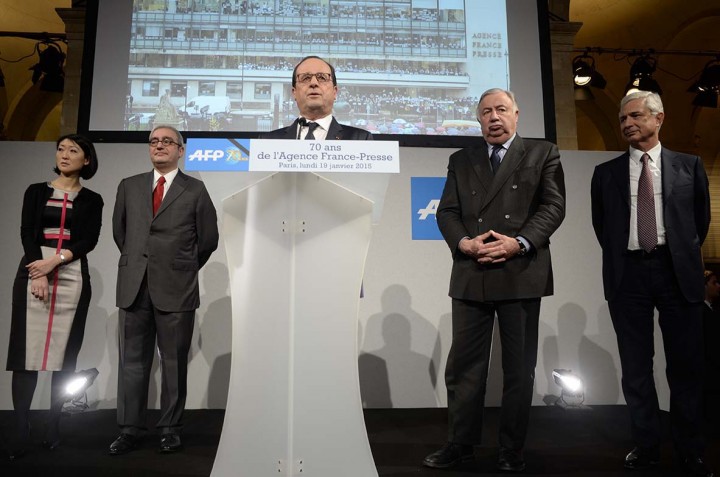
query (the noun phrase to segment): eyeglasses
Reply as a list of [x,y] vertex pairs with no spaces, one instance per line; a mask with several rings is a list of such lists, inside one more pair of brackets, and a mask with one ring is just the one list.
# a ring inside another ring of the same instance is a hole
[[149,141],[149,145],[152,147],[157,147],[160,142],[163,146],[168,147],[173,144],[179,146],[181,145],[177,142],[176,142],[169,138],[166,137],[161,139],[155,138],[154,138]]
[[316,78],[317,82],[322,84],[331,81],[332,77],[331,73],[303,73],[296,75],[296,77],[298,82],[303,84],[307,84],[311,82],[313,77]]

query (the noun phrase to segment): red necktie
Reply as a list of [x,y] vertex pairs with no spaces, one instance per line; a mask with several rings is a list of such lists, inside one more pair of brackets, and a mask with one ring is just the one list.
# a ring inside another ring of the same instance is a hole
[[166,181],[163,175],[158,180],[158,181],[153,193],[153,216],[156,215],[162,201],[164,193],[164,185]]
[[641,159],[642,169],[638,183],[637,204],[637,221],[638,241],[641,248],[648,252],[654,249],[657,244],[657,231],[653,185],[652,174],[650,170],[649,162],[650,156],[644,153]]

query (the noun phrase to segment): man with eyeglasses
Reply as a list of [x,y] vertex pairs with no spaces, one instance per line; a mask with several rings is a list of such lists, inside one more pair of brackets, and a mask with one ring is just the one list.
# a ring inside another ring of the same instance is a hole
[[160,419],[156,425],[161,435],[159,451],[164,454],[178,451],[183,447],[179,435],[187,391],[187,361],[193,332],[195,311],[199,305],[198,272],[219,244],[216,211],[204,184],[199,180],[188,176],[178,169],[178,163],[184,152],[183,137],[174,127],[156,126],[149,136],[149,150],[153,171],[126,178],[119,183],[112,221],[114,239],[121,253],[118,269],[116,304],[119,309],[119,360],[117,414],[120,436],[109,446],[110,455],[124,454],[138,447],[147,428],[146,418],[149,382],[156,342],[160,361],[162,382]]
[[292,93],[301,115],[289,126],[260,135],[262,139],[352,140],[371,140],[372,136],[368,131],[350,126],[340,124],[332,115],[333,106],[336,99],[338,90],[335,70],[333,66],[321,58],[314,56],[308,56],[301,60],[294,68],[292,79]]

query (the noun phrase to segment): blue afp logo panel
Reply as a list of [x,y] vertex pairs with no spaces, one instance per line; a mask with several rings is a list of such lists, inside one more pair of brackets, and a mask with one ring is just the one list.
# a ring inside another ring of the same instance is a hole
[[444,186],[446,181],[446,177],[411,177],[411,208],[412,240],[444,240],[437,226],[436,212]]
[[215,138],[188,138],[186,146],[185,165],[185,170],[192,171],[248,171],[250,142],[249,139]]

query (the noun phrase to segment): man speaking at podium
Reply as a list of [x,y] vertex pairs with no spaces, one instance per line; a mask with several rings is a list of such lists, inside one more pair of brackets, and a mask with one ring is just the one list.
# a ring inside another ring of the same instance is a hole
[[289,126],[259,135],[261,139],[296,139],[319,140],[372,140],[372,136],[368,131],[338,123],[332,115],[332,110],[338,91],[336,74],[334,67],[320,57],[314,56],[306,56],[294,68],[292,79],[292,92],[301,116]]

